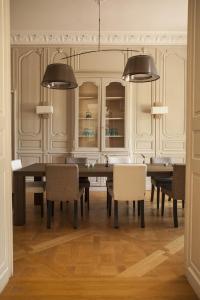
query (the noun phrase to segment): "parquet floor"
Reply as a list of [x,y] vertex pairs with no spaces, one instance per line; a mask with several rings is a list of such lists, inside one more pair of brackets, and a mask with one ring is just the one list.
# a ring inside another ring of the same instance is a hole
[[170,299],[192,300],[197,298],[184,277],[183,250],[184,239],[183,214],[180,206],[179,213],[180,225],[178,229],[174,229],[172,221],[172,214],[171,203],[167,203],[164,219],[157,212],[155,205],[150,203],[148,194],[145,205],[145,212],[146,228],[142,230],[139,226],[137,216],[133,216],[132,206],[127,207],[125,203],[120,204],[120,228],[117,230],[112,227],[112,220],[107,219],[106,210],[105,192],[91,192],[91,206],[89,214],[85,213],[84,219],[80,221],[80,226],[78,230],[73,230],[70,218],[70,205],[64,207],[64,212],[59,211],[59,203],[55,208],[54,222],[51,230],[46,230],[46,222],[40,218],[40,208],[33,205],[33,196],[28,194],[27,217],[27,226],[14,228],[14,275],[5,290],[0,296],[0,300],[54,300],[93,300],[114,300],[132,299],[137,300],[146,299],[163,300]]

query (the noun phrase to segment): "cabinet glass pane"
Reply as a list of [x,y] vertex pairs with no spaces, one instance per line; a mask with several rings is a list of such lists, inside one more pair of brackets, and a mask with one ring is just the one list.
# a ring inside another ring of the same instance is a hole
[[79,91],[79,116],[78,114],[79,120],[79,137],[78,139],[79,143],[79,147],[89,148],[98,147],[98,87],[93,83],[89,82],[85,82],[80,86]]
[[125,147],[125,88],[121,83],[117,82],[111,82],[106,88],[106,102],[105,135],[105,144],[106,148],[121,148]]

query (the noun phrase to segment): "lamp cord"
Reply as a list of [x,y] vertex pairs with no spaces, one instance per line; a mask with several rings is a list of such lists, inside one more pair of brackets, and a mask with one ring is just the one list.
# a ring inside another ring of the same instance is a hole
[[101,31],[101,0],[98,0],[98,6],[99,10],[98,8],[99,13],[99,17],[98,28],[98,51],[100,51],[100,45]]

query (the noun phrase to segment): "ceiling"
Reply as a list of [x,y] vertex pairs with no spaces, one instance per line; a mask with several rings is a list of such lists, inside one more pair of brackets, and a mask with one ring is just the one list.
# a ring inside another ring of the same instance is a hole
[[[11,0],[11,30],[14,31],[70,31],[94,31],[98,29],[98,8],[97,1],[93,0],[18,0]],[[102,31],[187,31],[187,0],[103,0],[101,3],[101,15]]]

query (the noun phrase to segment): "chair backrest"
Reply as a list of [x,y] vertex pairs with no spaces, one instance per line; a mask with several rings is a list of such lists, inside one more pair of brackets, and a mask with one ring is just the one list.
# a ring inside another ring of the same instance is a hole
[[113,194],[114,200],[128,201],[135,200],[144,200],[145,190],[146,180],[146,176],[147,168],[145,164],[117,164],[113,166]]
[[172,188],[172,193],[174,198],[178,200],[185,200],[185,178],[186,168],[185,164],[174,164],[173,167]]
[[46,196],[47,200],[56,201],[63,201],[78,200],[79,190],[79,170],[77,165],[73,164],[47,164],[46,167]]
[[86,165],[88,161],[88,158],[86,157],[66,157],[65,162],[67,164],[75,164]]
[[108,159],[110,164],[124,164],[131,163],[131,158],[128,156],[120,156],[122,157],[118,156],[109,156]]
[[172,159],[169,157],[151,157],[150,159],[150,163],[155,164],[172,164]]
[[21,159],[15,159],[17,160],[12,160],[11,163],[11,167],[12,171],[15,171],[22,168],[22,164]]

